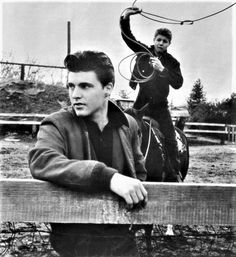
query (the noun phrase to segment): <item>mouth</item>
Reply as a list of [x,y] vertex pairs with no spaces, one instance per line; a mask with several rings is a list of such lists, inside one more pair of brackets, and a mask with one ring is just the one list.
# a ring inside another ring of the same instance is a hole
[[86,105],[83,103],[75,103],[73,104],[74,108],[78,108],[76,109],[81,108],[82,108]]

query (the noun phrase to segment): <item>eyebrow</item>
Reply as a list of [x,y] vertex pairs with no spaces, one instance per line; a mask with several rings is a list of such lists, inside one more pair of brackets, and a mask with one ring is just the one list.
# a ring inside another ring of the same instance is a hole
[[67,85],[70,86],[70,85],[77,86],[93,86],[93,84],[88,82],[82,82],[78,84],[75,84],[71,82],[68,82]]

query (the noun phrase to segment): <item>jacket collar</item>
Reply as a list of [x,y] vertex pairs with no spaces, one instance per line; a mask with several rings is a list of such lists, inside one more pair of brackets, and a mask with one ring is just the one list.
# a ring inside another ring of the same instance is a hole
[[111,120],[113,124],[116,124],[121,126],[124,125],[128,127],[129,127],[129,124],[127,119],[124,113],[115,103],[110,100],[109,99],[108,106],[108,117],[110,122]]

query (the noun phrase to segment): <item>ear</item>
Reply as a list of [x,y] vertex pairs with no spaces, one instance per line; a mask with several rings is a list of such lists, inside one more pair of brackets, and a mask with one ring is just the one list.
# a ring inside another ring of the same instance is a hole
[[104,91],[105,97],[110,97],[111,94],[113,89],[113,83],[109,82],[105,87],[104,85]]

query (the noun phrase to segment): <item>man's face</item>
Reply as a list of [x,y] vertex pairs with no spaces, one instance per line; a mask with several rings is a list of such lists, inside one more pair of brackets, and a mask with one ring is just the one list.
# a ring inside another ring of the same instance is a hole
[[166,51],[168,47],[170,44],[170,43],[167,37],[166,37],[162,35],[157,35],[154,39],[154,45],[156,53],[160,53]]
[[68,81],[69,95],[71,103],[74,109],[77,116],[83,116],[81,117],[89,116],[93,116],[104,108],[106,101],[107,97],[107,93],[110,89],[109,84],[103,88],[102,84],[98,79],[96,73],[93,71],[88,71],[84,72],[83,71],[79,72],[69,72]]

